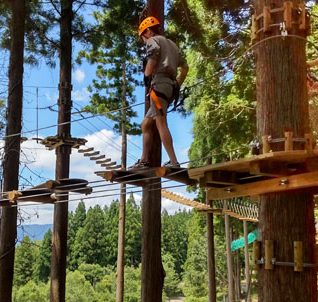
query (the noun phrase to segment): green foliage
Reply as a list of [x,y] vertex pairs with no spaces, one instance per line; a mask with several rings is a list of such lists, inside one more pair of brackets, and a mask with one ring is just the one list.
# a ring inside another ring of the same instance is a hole
[[206,3],[195,0],[186,1],[175,1],[169,16],[171,21],[170,31],[184,37],[183,43],[186,47],[187,58],[190,67],[190,71],[185,84],[190,87],[190,95],[186,101],[186,108],[188,112],[193,114],[193,141],[189,153],[192,166],[198,166],[208,163],[232,159],[244,156],[249,150],[248,145],[255,136],[255,83],[253,69],[252,58],[244,53],[250,36],[246,30],[250,16],[242,8],[225,14],[224,11],[228,11],[229,6],[209,5],[211,9],[207,10]]
[[107,273],[103,278],[96,286],[96,294],[98,298],[99,301],[104,301],[115,302],[116,300],[116,276],[115,272],[110,269],[109,268]]
[[127,133],[133,135],[140,134],[140,126],[130,120],[136,116],[136,112],[130,108],[123,110],[117,109],[129,106],[135,103],[134,89],[138,83],[135,77],[138,71],[138,44],[138,37],[136,33],[136,29],[138,22],[138,14],[142,5],[142,1],[124,0],[110,0],[102,11],[97,11],[93,14],[97,24],[94,29],[95,35],[93,42],[88,50],[80,52],[78,60],[86,59],[91,63],[97,64],[96,77],[88,88],[92,95],[90,105],[85,108],[90,112],[104,114],[115,122],[114,126],[114,130],[118,132],[122,132],[122,123],[124,123]]
[[182,290],[186,297],[186,301],[193,299],[197,299],[196,301],[203,298],[207,299],[207,255],[207,243],[204,235],[206,232],[205,222],[203,218],[200,214],[195,213],[191,219],[189,223],[189,243],[188,248],[187,259],[184,266],[183,285]]
[[141,266],[137,267],[127,266],[125,268],[125,283],[124,287],[125,293],[125,302],[139,302],[140,300],[141,286]]
[[141,211],[140,207],[136,204],[135,200],[132,194],[131,194],[126,203],[126,219],[125,242],[125,265],[130,266],[138,267],[141,261]]
[[35,271],[35,276],[37,280],[45,283],[49,280],[51,265],[52,242],[52,231],[48,230],[43,239],[41,245],[39,249],[39,256],[36,260]]
[[187,226],[188,222],[192,215],[193,214],[185,211],[178,212],[173,215],[169,215],[166,211],[163,211],[162,216],[162,253],[171,255],[174,262],[174,268],[180,279],[183,271],[183,266],[186,260],[187,255],[188,239],[188,235],[189,237]]
[[162,259],[165,273],[164,286],[164,292],[167,297],[172,297],[179,296],[181,293],[180,286],[179,288],[180,280],[176,272],[174,265],[175,260],[171,254],[167,253],[168,254],[163,254]]
[[32,280],[34,269],[34,265],[35,261],[38,256],[39,252],[37,247],[33,243],[28,236],[25,236],[21,242],[21,243],[16,249],[15,257],[14,272],[14,284],[17,286],[25,285],[28,281]]
[[98,302],[94,290],[92,286],[79,271],[74,271],[76,272],[68,272],[66,278],[66,292],[65,296],[66,298],[66,302]]
[[80,263],[97,264],[104,266],[107,264],[107,243],[106,239],[108,231],[106,228],[105,214],[99,205],[94,206],[96,207],[88,209],[87,215],[83,227],[79,229],[76,235],[74,246],[74,253],[76,268]]
[[68,268],[73,271],[76,267],[76,258],[74,254],[75,241],[78,230],[84,226],[84,224],[86,217],[86,213],[85,204],[82,200],[78,205],[74,213],[72,211],[69,215],[68,234]]
[[29,281],[24,285],[14,289],[13,292],[13,302],[45,302],[49,301],[49,284],[39,283],[36,284],[33,280]]
[[96,284],[102,279],[106,272],[106,269],[97,264],[89,264],[83,263],[78,267],[78,271],[83,275],[84,275],[85,279],[90,282],[90,283],[95,289]]

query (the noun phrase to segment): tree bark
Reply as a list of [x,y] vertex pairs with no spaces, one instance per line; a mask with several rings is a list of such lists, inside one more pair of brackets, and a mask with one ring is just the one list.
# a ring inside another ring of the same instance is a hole
[[[118,242],[117,265],[117,277],[116,298],[116,302],[124,302],[124,279],[125,257],[125,233],[126,211],[126,184],[121,184],[120,187],[121,188],[120,192],[121,192],[119,204],[119,211],[118,234]],[[123,62],[123,87],[122,98],[121,107],[122,105],[121,116],[122,117],[121,124],[122,145],[121,154],[121,165],[122,169],[126,169],[127,165],[127,141],[126,118],[126,66]]]
[[[208,213],[207,216],[207,241],[208,251],[207,255],[208,265],[208,301],[211,302],[216,302],[216,269],[215,258],[214,237],[214,222],[213,224],[214,217],[213,213]],[[207,198],[205,203],[211,206],[212,206],[212,202],[210,202]]]
[[[257,126],[259,136],[270,135],[274,138],[283,137],[286,130],[292,131],[295,137],[300,138],[309,132],[309,124],[306,79],[305,33],[294,27],[289,33],[299,37],[269,37],[260,34],[260,43],[255,47],[256,57],[257,85]],[[303,259],[305,263],[314,263],[315,228],[314,219],[314,207],[313,196],[310,192],[302,191],[262,195],[260,201],[259,225],[262,244],[262,255],[264,255],[265,240],[274,240],[274,256],[278,262],[293,262],[293,241],[303,241],[304,253]],[[305,268],[303,272],[294,272],[293,267],[283,266],[274,266],[274,270],[265,270],[262,265],[259,274],[259,300],[263,302],[283,301],[317,301],[317,276],[314,269]],[[267,1],[255,0],[256,15],[260,14]],[[284,0],[275,0],[271,2],[271,8],[284,6]],[[273,23],[282,22],[284,16],[277,14],[273,18]],[[280,35],[280,29],[273,29],[269,36]],[[281,145],[272,146],[272,150],[283,150]],[[299,1],[292,1],[295,5]]]
[[[156,180],[150,180],[147,185],[143,188],[142,211],[142,251],[141,294],[141,302],[161,302],[164,278],[164,273],[161,255],[161,184]],[[161,165],[161,142],[157,128],[154,125],[153,132],[153,144],[151,149],[150,160],[151,166],[155,167]],[[161,1],[148,0],[148,14],[157,17],[163,24],[164,8],[164,0],[159,0]],[[146,104],[145,111],[149,108],[149,104]]]
[[[3,185],[3,191],[18,190],[19,178],[20,148],[21,131],[22,127],[21,122],[22,114],[23,92],[23,69],[24,47],[25,17],[26,13],[25,0],[11,0],[10,4],[12,15],[10,27],[11,42],[10,49],[9,76],[8,105],[6,136],[4,150],[3,173],[4,182]],[[14,262],[16,238],[17,214],[17,207],[6,207],[1,209],[0,258],[0,293],[1,301],[12,301],[12,291],[14,267]]]
[[[58,137],[63,138],[70,138],[71,127],[70,123],[71,119],[71,94],[72,48],[72,34],[71,30],[73,17],[72,6],[73,0],[61,0],[61,14],[60,37],[60,75],[59,94]],[[59,197],[57,201],[65,201],[54,205],[54,218],[52,238],[51,278],[51,292],[50,296],[51,302],[61,302],[65,301],[66,262],[67,248],[68,214],[68,196]],[[69,171],[71,147],[66,145],[61,145],[56,150],[56,180],[64,178],[69,178]],[[60,124],[66,122],[66,124]]]

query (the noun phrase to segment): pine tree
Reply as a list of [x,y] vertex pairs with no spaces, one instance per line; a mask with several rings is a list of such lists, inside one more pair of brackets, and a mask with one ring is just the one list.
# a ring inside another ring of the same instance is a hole
[[84,227],[84,223],[86,218],[86,211],[85,204],[82,200],[78,205],[74,213],[73,212],[69,213],[68,237],[68,268],[73,271],[76,267],[76,260],[74,256],[74,245],[76,237],[76,235],[80,228]]
[[49,279],[51,266],[51,262],[52,242],[52,233],[51,229],[49,229],[44,236],[39,249],[39,256],[36,260],[35,273],[34,273],[36,281],[37,280],[46,283]]
[[21,242],[21,244],[17,247],[15,255],[14,276],[14,285],[20,286],[25,284],[32,279],[34,272],[34,265],[35,261],[38,256],[39,252],[37,247],[33,243],[28,236],[25,236]]
[[107,259],[108,255],[107,250],[108,249],[107,242],[107,238],[109,230],[106,227],[106,223],[104,211],[99,207],[101,206],[97,205],[93,208],[91,208],[87,211],[87,215],[83,227],[77,232],[74,244],[74,257],[76,268],[82,263],[94,264],[98,264],[102,266],[107,266]]

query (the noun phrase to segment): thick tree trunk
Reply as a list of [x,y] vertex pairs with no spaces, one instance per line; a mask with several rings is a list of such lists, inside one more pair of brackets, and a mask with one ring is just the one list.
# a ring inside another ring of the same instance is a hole
[[[8,107],[6,137],[4,150],[3,173],[4,180],[3,187],[3,191],[18,190],[20,154],[20,133],[22,128],[21,124],[23,95],[23,68],[24,46],[25,16],[25,0],[12,0],[10,4],[12,12],[12,18],[10,28],[11,37],[9,73]],[[17,207],[9,208],[3,207],[1,213],[0,254],[0,297],[1,301],[12,301],[12,290],[14,266],[15,247],[16,241],[17,211]]]
[[[141,302],[162,302],[162,293],[164,278],[164,273],[161,255],[161,184],[158,184],[158,180],[152,180],[143,189],[142,212],[142,269],[141,276],[142,280],[141,289]],[[150,161],[152,166],[161,166],[161,141],[156,126],[153,129],[153,144],[151,150]],[[158,1],[150,0],[148,2],[148,11],[149,15],[155,16],[163,22],[164,6],[164,1],[162,0]],[[148,109],[150,104],[146,105],[146,110]]]
[[[73,0],[61,0],[61,6],[60,53],[60,74],[59,95],[58,136],[62,138],[67,138],[71,136],[70,133],[71,128],[70,124],[71,116],[71,91],[72,35],[71,29],[72,21],[72,6]],[[61,302],[65,301],[66,262],[67,248],[68,213],[68,202],[64,202],[69,198],[66,195],[57,200],[63,199],[65,201],[54,205],[54,220],[52,238],[51,278],[51,294],[50,296],[51,302]],[[71,151],[70,146],[62,145],[56,149],[56,179],[69,178],[70,155]],[[68,122],[62,125],[59,124]]]
[[[259,136],[270,135],[274,138],[283,137],[286,130],[292,131],[295,137],[302,138],[304,134],[309,132],[307,95],[306,86],[306,75],[305,34],[295,27],[290,33],[298,36],[268,38],[264,40],[265,36],[260,36],[260,43],[255,47],[257,63],[257,123]],[[262,245],[262,255],[264,255],[265,240],[274,240],[274,257],[281,262],[293,262],[293,241],[302,241],[304,253],[303,259],[304,263],[314,263],[315,228],[314,219],[314,204],[312,194],[303,190],[290,193],[272,194],[262,195],[260,199],[260,208],[259,223]],[[317,278],[316,273],[313,269],[305,268],[303,272],[294,272],[293,267],[283,266],[274,266],[274,270],[265,270],[262,265],[259,274],[259,300],[263,302],[283,301],[294,301],[317,302]],[[255,0],[256,15],[263,13],[264,1]],[[284,1],[280,0],[271,1],[272,8],[283,6]],[[276,14],[273,20],[274,23],[282,22],[283,17]],[[271,32],[271,36],[280,35],[278,28]],[[272,150],[282,150],[282,146],[272,146]],[[291,1],[295,4],[299,1]]]

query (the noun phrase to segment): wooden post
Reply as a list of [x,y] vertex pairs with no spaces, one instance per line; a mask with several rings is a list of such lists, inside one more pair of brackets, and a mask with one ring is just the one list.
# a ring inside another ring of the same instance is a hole
[[270,152],[270,146],[268,138],[268,135],[263,135],[262,138],[262,153],[264,154]]
[[[233,262],[231,250],[231,245],[230,226],[230,219],[229,215],[225,214],[224,216],[225,222],[226,245],[227,263],[228,283],[228,301],[230,302],[234,302],[234,292],[233,273]],[[225,201],[224,206],[225,211],[227,208],[227,202]]]
[[293,139],[293,133],[288,131],[284,133],[285,137],[285,151],[289,151],[293,150],[293,142],[292,137]]
[[[3,175],[4,180],[3,185],[3,191],[17,190],[19,183],[19,174],[21,126],[23,91],[23,68],[24,46],[25,17],[26,13],[25,0],[14,0],[8,1],[11,12],[10,37],[9,85],[8,90],[7,125],[5,143],[4,148]],[[0,242],[0,297],[1,301],[12,301],[12,293],[14,264],[16,237],[17,209],[15,206],[1,209]]]
[[307,150],[310,154],[313,150],[313,138],[312,134],[308,133],[306,133],[305,136],[305,150]]
[[245,220],[243,221],[244,239],[244,248],[245,266],[245,274],[246,282],[247,294],[246,301],[249,302],[251,301],[251,294],[250,296],[251,289],[250,268],[249,261],[248,242],[248,234],[247,221]]
[[302,272],[303,270],[303,242],[301,241],[294,241],[294,271],[298,272]]
[[[208,264],[208,301],[211,302],[216,302],[216,278],[215,273],[216,275],[215,259],[214,238],[214,230],[213,217],[213,213],[207,213],[207,237],[208,243],[207,241],[208,252],[207,256]],[[207,193],[206,196],[206,204],[212,206],[213,202],[208,200],[207,197]]]
[[264,32],[266,32],[270,31],[270,24],[272,23],[271,20],[271,16],[270,7],[268,6],[264,6],[263,11],[263,28]]
[[[161,255],[161,184],[158,184],[158,180],[150,180],[147,186],[143,187],[142,208],[142,256],[141,279],[141,302],[161,302],[164,278],[164,273]],[[153,136],[152,148],[150,151],[150,160],[151,166],[156,167],[161,166],[161,141],[156,126],[152,130],[152,138]],[[148,14],[157,17],[163,25],[164,15],[164,0],[147,0]],[[145,112],[149,107],[146,101]]]
[[292,1],[285,1],[284,4],[284,17],[285,27],[287,31],[291,30],[292,28],[292,9],[293,5]]
[[[125,257],[125,233],[126,211],[126,184],[120,184],[121,192],[119,206],[118,236],[117,266],[116,302],[124,302],[124,279]],[[124,63],[122,67],[123,73],[122,90],[121,115],[121,132],[122,138],[121,161],[121,168],[126,170],[127,166],[127,141],[126,118],[126,66]]]
[[[58,123],[58,137],[67,138],[71,136],[71,85],[72,63],[72,18],[73,20],[72,0],[61,1],[60,37],[60,72],[59,95],[58,106],[59,104]],[[65,302],[65,296],[66,266],[67,244],[68,218],[68,201],[68,197],[65,193],[63,197],[57,197],[58,201],[64,200],[64,202],[54,204],[54,216],[52,238],[51,278],[50,302]],[[56,180],[65,178],[69,178],[70,159],[71,147],[66,145],[59,145],[56,150],[56,170],[55,174]]]

